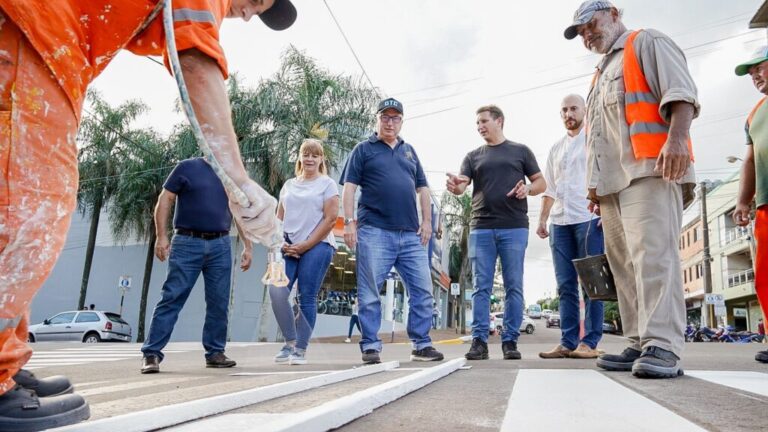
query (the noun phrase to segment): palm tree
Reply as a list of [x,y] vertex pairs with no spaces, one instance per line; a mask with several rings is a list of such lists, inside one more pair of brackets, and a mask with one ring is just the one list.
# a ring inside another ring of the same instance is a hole
[[147,106],[141,102],[133,100],[125,102],[115,108],[106,103],[96,91],[89,91],[87,98],[90,103],[90,110],[81,123],[78,140],[81,144],[78,154],[79,168],[81,179],[78,192],[78,209],[83,216],[89,215],[91,219],[80,292],[77,309],[82,309],[85,303],[101,210],[107,204],[117,188],[117,169],[123,151],[129,144],[127,136],[131,134],[131,123],[141,114],[147,110]]
[[465,290],[471,283],[471,264],[468,251],[468,241],[472,210],[472,199],[470,191],[458,196],[446,191],[443,195],[441,201],[441,211],[445,217],[447,229],[451,231],[450,266],[449,272],[452,279],[460,282],[460,314],[459,318],[460,322],[461,334],[466,334],[466,310],[464,306]]
[[333,74],[320,68],[314,60],[290,45],[283,54],[280,69],[272,78],[262,81],[255,90],[243,88],[235,75],[229,81],[229,94],[232,105],[233,121],[245,163],[250,175],[275,197],[286,180],[292,177],[297,153],[303,139],[313,137],[324,141],[326,158],[331,169],[336,169],[348,152],[369,133],[373,126],[375,117],[373,110],[378,97],[374,89],[364,83],[362,79]]
[[154,248],[156,233],[153,214],[155,205],[160,194],[165,180],[179,158],[172,145],[166,140],[161,139],[155,131],[148,129],[135,132],[131,135],[135,145],[127,150],[120,167],[120,178],[109,209],[109,219],[113,235],[117,241],[124,243],[130,238],[143,243],[147,242],[147,248],[141,294],[137,336],[137,342],[143,342],[145,335],[145,322],[147,299],[154,261]]

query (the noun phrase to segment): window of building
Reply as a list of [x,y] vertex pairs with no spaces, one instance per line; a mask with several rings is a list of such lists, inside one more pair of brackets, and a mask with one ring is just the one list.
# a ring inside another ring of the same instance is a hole
[[699,227],[698,229],[698,227],[693,230],[693,240],[695,244],[698,240]]
[[687,270],[684,270],[683,273],[684,279],[684,283],[687,283],[688,281],[688,276],[687,278],[688,273]]

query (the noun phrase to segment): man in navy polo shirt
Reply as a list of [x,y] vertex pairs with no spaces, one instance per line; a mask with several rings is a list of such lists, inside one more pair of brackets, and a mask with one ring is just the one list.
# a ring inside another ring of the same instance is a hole
[[[414,149],[399,136],[403,119],[403,109],[400,101],[391,98],[381,101],[378,107],[377,133],[355,146],[340,177],[343,185],[344,237],[346,245],[353,249],[357,246],[357,277],[359,316],[362,336],[360,344],[364,363],[379,363],[382,343],[378,336],[381,322],[381,304],[378,291],[393,265],[409,291],[409,312],[407,330],[413,345],[411,359],[418,361],[443,361],[443,355],[432,347],[430,336],[433,298],[426,246],[431,237],[432,229],[430,193],[422,167]],[[354,217],[354,200],[357,187],[361,188],[356,221]],[[419,223],[416,203],[417,195],[422,209],[422,221]]]
[[[228,198],[223,186],[211,167],[202,157],[181,161],[170,174],[159,197],[154,216],[156,235],[155,254],[160,261],[169,260],[167,277],[161,291],[161,299],[154,310],[148,336],[141,349],[143,356],[141,373],[157,373],[163,357],[162,350],[168,342],[180,312],[201,272],[205,282],[206,314],[202,337],[207,367],[222,368],[235,366],[236,362],[224,355],[227,333],[231,267],[231,246],[229,233],[232,217],[228,207]],[[244,240],[244,248],[241,258],[241,269],[245,272],[251,265],[251,242],[241,235]],[[169,244],[167,229],[170,211],[175,202],[174,224],[175,235]]]

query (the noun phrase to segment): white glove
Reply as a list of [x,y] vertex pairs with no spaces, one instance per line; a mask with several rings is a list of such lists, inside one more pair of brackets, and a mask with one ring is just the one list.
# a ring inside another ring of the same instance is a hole
[[239,205],[236,199],[230,194],[229,206],[232,213],[243,230],[246,237],[253,242],[257,242],[269,247],[274,233],[277,227],[276,209],[277,205],[276,199],[270,195],[253,180],[249,180],[240,187],[250,201],[250,206],[246,208]]

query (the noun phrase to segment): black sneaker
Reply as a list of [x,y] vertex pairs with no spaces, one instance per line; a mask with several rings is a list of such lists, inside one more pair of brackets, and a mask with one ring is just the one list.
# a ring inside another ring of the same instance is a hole
[[642,352],[633,348],[626,348],[622,353],[617,355],[613,354],[601,354],[596,361],[597,366],[603,369],[611,371],[631,371],[635,360],[637,360],[642,354]]
[[72,393],[74,389],[70,381],[65,376],[55,376],[44,378],[37,378],[32,372],[22,369],[12,378],[18,385],[26,389],[35,391],[38,397],[45,397],[56,396],[64,394]]
[[517,350],[517,341],[508,341],[502,343],[502,348],[503,358],[506,360],[516,360],[521,359],[521,353]]
[[471,346],[469,351],[465,355],[466,360],[487,360],[489,357],[487,343],[478,338],[474,338]]
[[651,346],[645,349],[640,358],[635,361],[632,368],[632,374],[637,377],[642,378],[672,378],[683,375],[683,371],[679,364],[680,357],[671,352],[655,346]]
[[237,364],[235,361],[229,358],[223,353],[219,352],[212,355],[206,358],[206,367],[211,368],[228,368],[233,367]]
[[444,358],[443,354],[437,351],[434,347],[431,346],[420,349],[422,350],[412,350],[410,359],[413,361],[442,361]]
[[89,418],[90,414],[88,403],[80,396],[75,394],[69,394],[40,398],[32,391],[17,385],[12,389],[0,396],[0,430],[7,432],[32,432],[74,424]]
[[755,356],[755,360],[762,363],[768,363],[768,350],[763,350],[765,351],[759,351]]
[[369,349],[364,351],[362,357],[362,361],[366,364],[376,364],[381,363],[379,352],[373,349]]

